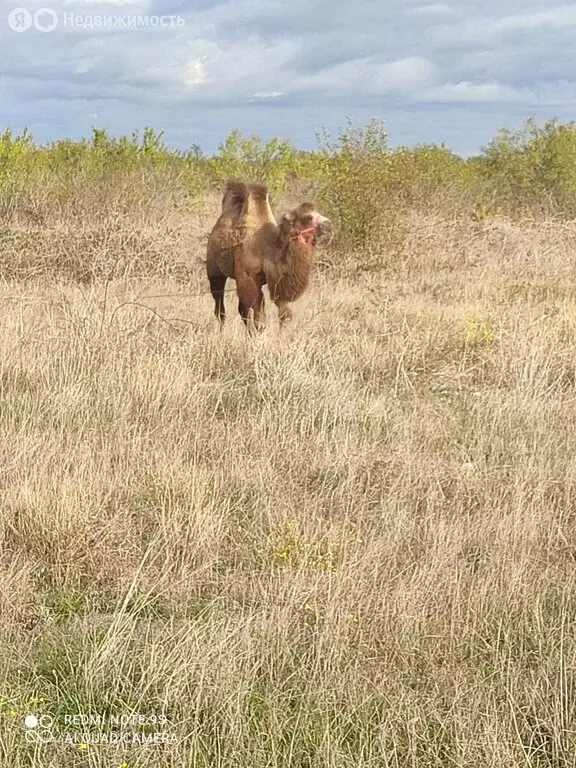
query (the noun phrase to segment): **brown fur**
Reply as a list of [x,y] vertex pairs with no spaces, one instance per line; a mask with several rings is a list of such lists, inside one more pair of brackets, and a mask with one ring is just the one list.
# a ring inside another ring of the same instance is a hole
[[235,279],[240,313],[245,323],[251,327],[250,318],[252,313],[256,328],[261,329],[264,324],[264,297],[261,286],[268,284],[270,295],[278,308],[281,324],[287,322],[292,314],[288,305],[300,297],[308,286],[318,244],[330,242],[332,235],[332,226],[329,220],[317,213],[311,203],[303,203],[284,216],[279,226],[270,207],[268,188],[264,184],[232,181],[227,183],[222,202],[222,211],[209,237],[206,266],[212,294],[215,301],[215,313],[220,322],[224,322],[224,289],[227,278]]

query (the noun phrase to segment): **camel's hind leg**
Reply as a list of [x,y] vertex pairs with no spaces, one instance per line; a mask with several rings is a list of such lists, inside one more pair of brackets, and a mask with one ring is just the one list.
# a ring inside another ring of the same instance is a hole
[[220,275],[209,277],[210,287],[211,293],[214,299],[215,304],[214,313],[219,322],[221,329],[225,320],[225,315],[224,292],[227,279],[226,276]]
[[264,299],[262,288],[264,281],[262,275],[251,275],[246,273],[237,276],[236,280],[239,303],[238,309],[247,328],[251,333],[255,329],[259,331],[263,330],[265,324]]

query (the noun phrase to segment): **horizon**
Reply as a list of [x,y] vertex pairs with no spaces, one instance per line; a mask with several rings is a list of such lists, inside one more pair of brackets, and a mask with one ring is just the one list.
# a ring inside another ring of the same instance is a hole
[[[86,134],[73,136],[63,135],[39,141],[28,125],[19,130],[10,125],[0,126],[0,139],[9,132],[14,141],[27,135],[37,148],[47,149],[61,141],[71,141],[75,143],[91,142],[96,132],[101,132],[114,141],[137,135],[138,140],[142,140],[146,131],[151,129],[163,145],[163,149],[169,153],[192,153],[199,150],[201,158],[207,159],[218,156],[226,139],[237,130],[243,139],[259,138],[264,146],[269,141],[275,139],[285,142],[290,142],[296,152],[320,152],[320,134],[326,130],[333,141],[340,132],[348,128],[365,130],[372,121],[377,122],[385,131],[388,149],[394,151],[402,149],[415,150],[423,146],[431,146],[448,150],[465,161],[482,155],[492,139],[496,138],[502,130],[519,131],[535,118],[529,114],[514,130],[504,124],[480,147],[474,152],[466,153],[458,152],[445,141],[431,142],[420,142],[413,144],[405,144],[393,141],[386,129],[386,121],[381,118],[371,118],[365,123],[355,123],[352,119],[348,125],[344,122],[333,131],[329,131],[325,126],[320,126],[316,133],[316,146],[300,146],[289,136],[277,135],[263,136],[255,131],[243,132],[233,126],[228,133],[217,138],[217,144],[211,151],[196,143],[179,146],[170,142],[166,131],[146,126],[129,129],[115,134],[105,126],[92,125]],[[551,117],[545,122],[553,122],[557,117]],[[540,129],[544,122],[535,121]]]

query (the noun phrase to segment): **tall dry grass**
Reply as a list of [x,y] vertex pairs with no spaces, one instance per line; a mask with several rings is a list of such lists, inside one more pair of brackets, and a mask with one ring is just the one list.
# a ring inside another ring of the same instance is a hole
[[[293,325],[281,336],[271,307],[269,329],[255,341],[246,337],[230,287],[227,328],[218,334],[202,268],[203,238],[219,204],[216,196],[195,214],[160,218],[153,227],[119,221],[97,248],[75,224],[11,226],[11,236],[43,238],[31,250],[30,271],[13,272],[0,288],[0,761],[11,768],[208,766],[212,768],[436,766],[561,767],[575,765],[576,463],[575,381],[576,303],[573,223],[456,220],[419,214],[406,219],[404,245],[366,260],[354,250],[324,254],[311,290],[298,304]],[[69,723],[71,715],[160,715],[170,723],[147,728],[174,735],[169,745],[66,743],[83,727]],[[23,718],[29,713],[53,717],[52,744],[28,744]],[[86,259],[91,279],[63,270],[62,249],[68,247],[73,266]]]

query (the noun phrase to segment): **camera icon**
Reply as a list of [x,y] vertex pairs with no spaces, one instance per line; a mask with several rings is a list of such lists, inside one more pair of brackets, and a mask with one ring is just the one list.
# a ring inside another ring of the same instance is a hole
[[32,714],[26,716],[24,723],[26,727],[25,738],[26,742],[30,744],[46,744],[54,741],[54,735],[50,729],[53,725],[54,719],[51,715],[41,715],[39,718]]

